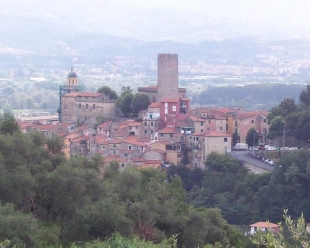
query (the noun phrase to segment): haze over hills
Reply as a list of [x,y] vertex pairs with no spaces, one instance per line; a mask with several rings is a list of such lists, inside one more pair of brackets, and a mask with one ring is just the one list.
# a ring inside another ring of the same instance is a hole
[[285,0],[276,0],[272,1],[262,0],[258,2],[238,0],[232,2],[227,0],[211,1],[194,0],[190,2],[182,0],[176,2],[160,0],[152,3],[139,0],[135,0],[128,2],[124,0],[110,1],[91,0],[87,1],[67,1],[55,0],[44,2],[37,0],[3,0],[0,4],[0,12],[2,19],[0,26],[1,43],[11,36],[11,41],[22,37],[18,35],[33,35],[45,41],[44,37],[48,33],[47,37],[53,34],[85,34],[89,33],[106,34],[139,39],[145,41],[155,41],[167,39],[182,42],[190,43],[206,40],[221,40],[247,36],[256,37],[263,39],[302,39],[309,38],[310,25],[308,19],[307,8],[310,4],[304,0],[299,1],[298,5]]

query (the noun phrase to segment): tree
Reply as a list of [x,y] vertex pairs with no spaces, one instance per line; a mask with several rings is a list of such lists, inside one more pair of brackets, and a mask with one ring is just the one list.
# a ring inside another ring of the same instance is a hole
[[131,108],[133,113],[137,116],[141,110],[143,110],[147,109],[150,103],[149,99],[147,95],[142,93],[136,93],[133,97],[131,103]]
[[132,93],[128,93],[121,97],[121,98],[120,102],[119,107],[121,111],[125,116],[129,116],[132,113],[131,104],[133,97]]
[[252,238],[253,243],[257,245],[257,247],[275,248],[279,248],[290,247],[287,241],[289,238],[293,240],[295,247],[310,248],[310,242],[308,237],[308,233],[305,220],[302,214],[295,223],[288,214],[287,216],[287,210],[284,210],[284,214],[283,217],[285,221],[286,226],[289,232],[290,237],[285,237],[282,226],[280,229],[280,232],[276,235],[270,230],[264,232],[258,229],[256,233]]
[[285,123],[286,125],[284,118],[281,116],[277,116],[271,120],[269,130],[268,138],[273,139],[274,139],[283,135],[283,133],[285,130]]
[[310,105],[310,84],[308,84],[306,89],[302,90],[302,92],[300,94],[299,99],[302,104],[305,108],[308,108]]
[[13,116],[9,114],[5,113],[1,120],[0,127],[0,133],[3,134],[11,134],[11,135],[15,132],[20,132],[20,129],[18,124]]
[[233,141],[233,145],[234,145],[239,142],[240,138],[239,134],[237,133],[239,132],[234,132],[232,137]]
[[255,128],[250,128],[246,136],[246,143],[247,143],[249,147],[257,145],[259,140],[257,132]]
[[98,89],[98,93],[103,93],[109,96],[110,99],[117,99],[118,97],[117,93],[108,86],[104,86]]

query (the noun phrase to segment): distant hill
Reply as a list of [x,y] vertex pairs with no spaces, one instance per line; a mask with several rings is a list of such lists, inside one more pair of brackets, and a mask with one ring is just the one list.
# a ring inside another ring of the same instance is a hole
[[198,94],[192,96],[192,104],[208,106],[219,106],[228,107],[239,106],[249,110],[254,109],[260,109],[269,110],[273,107],[278,106],[281,101],[286,98],[292,98],[295,100],[295,104],[299,102],[299,96],[301,92],[307,86],[294,84],[295,85],[275,84],[257,84],[253,85],[238,86],[220,87],[210,87],[206,90]]

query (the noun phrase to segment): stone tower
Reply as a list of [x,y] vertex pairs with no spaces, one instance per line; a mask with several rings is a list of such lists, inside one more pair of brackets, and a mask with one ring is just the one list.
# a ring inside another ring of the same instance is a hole
[[178,79],[178,55],[176,54],[158,54],[158,72],[157,95],[158,101],[162,100],[164,98],[179,98]]
[[67,80],[67,86],[78,86],[78,78],[76,72],[75,72],[73,67],[71,67],[71,71],[68,73]]

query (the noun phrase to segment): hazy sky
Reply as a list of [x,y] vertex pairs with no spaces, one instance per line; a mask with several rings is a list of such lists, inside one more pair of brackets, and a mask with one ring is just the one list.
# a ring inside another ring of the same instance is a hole
[[137,38],[147,40],[158,40],[168,38],[187,41],[194,41],[206,39],[219,39],[234,36],[256,36],[266,38],[310,38],[310,0],[304,0],[189,0],[88,0],[0,0],[0,14],[10,16],[11,20],[20,15],[29,17],[34,16],[43,16],[51,21],[73,26],[76,29],[87,30],[91,32],[99,32]]

